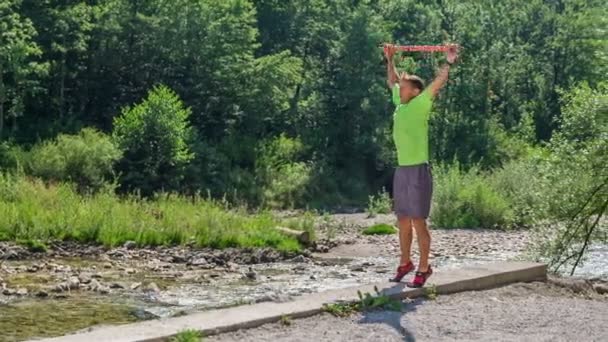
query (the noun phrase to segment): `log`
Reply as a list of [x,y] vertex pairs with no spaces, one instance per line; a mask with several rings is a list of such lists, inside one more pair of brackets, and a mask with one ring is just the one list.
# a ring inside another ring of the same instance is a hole
[[309,233],[310,232],[304,231],[294,230],[294,229],[283,227],[276,227],[277,230],[283,234],[297,239],[301,244],[307,245],[311,243],[311,237]]

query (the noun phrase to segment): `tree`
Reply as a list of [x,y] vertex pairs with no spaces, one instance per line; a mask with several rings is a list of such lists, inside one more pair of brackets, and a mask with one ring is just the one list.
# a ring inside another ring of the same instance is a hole
[[166,86],[157,86],[151,90],[147,98],[141,103],[132,108],[125,108],[120,116],[115,119],[114,138],[123,155],[117,166],[119,174],[121,189],[125,191],[138,191],[145,196],[151,196],[157,191],[176,191],[180,189],[186,168],[193,156],[187,143],[190,139],[192,132],[188,122],[191,111],[185,107],[177,95]]
[[35,58],[41,54],[41,50],[33,40],[36,32],[30,20],[21,16],[19,12],[21,0],[6,0],[0,3],[0,139],[4,138],[5,118],[13,118],[12,127],[16,130],[16,118],[24,114],[24,99],[27,94],[34,91],[36,87],[36,81],[31,76],[44,70],[43,66],[35,62]]

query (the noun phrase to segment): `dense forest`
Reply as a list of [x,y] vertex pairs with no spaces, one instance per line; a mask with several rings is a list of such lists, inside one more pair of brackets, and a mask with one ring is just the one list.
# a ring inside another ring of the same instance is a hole
[[[55,182],[73,182],[82,195],[111,186],[118,194],[133,193],[146,197],[163,192],[208,196],[255,208],[334,208],[365,205],[371,193],[370,204],[387,196],[396,159],[390,131],[392,112],[381,43],[430,44],[457,43],[463,47],[459,62],[452,71],[449,83],[436,102],[431,121],[431,153],[438,180],[433,221],[442,226],[526,225],[537,220],[603,216],[608,204],[607,158],[608,114],[608,5],[602,0],[509,0],[505,1],[323,0],[297,1],[265,0],[87,0],[0,0],[0,169]],[[397,56],[398,67],[430,81],[445,57],[438,53],[410,53]],[[572,234],[589,239],[592,235],[584,227]]]

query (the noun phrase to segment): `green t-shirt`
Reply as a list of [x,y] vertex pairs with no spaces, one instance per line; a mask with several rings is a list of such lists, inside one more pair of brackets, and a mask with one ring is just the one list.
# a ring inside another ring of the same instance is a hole
[[397,152],[399,166],[404,166],[422,164],[429,161],[428,132],[428,121],[430,116],[432,105],[432,96],[428,88],[407,103],[402,105],[399,94],[399,86],[397,83],[393,88],[393,102],[396,106],[393,118],[393,137]]

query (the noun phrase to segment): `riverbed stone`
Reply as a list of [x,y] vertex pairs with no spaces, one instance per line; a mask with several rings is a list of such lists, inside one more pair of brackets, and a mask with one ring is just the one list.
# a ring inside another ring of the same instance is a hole
[[593,285],[593,289],[599,294],[605,295],[603,294],[608,294],[608,284],[600,283],[598,283]]
[[160,289],[156,283],[152,282],[148,284],[147,284],[142,287],[142,291],[146,293],[156,293],[160,292]]
[[89,284],[92,280],[92,276],[88,274],[84,273],[83,273],[79,275],[78,274],[78,278],[81,284]]
[[17,292],[17,290],[9,288],[5,288],[2,292],[5,296],[12,296],[16,294]]
[[16,295],[20,296],[24,296],[28,295],[28,290],[25,288],[20,288],[16,290]]
[[132,250],[136,248],[137,247],[137,243],[134,241],[128,241],[124,243],[123,247],[128,250]]
[[49,296],[48,292],[45,290],[38,290],[35,295],[36,297],[41,298],[45,298]]
[[122,284],[117,282],[113,282],[110,286],[110,289],[123,289],[126,287]]

